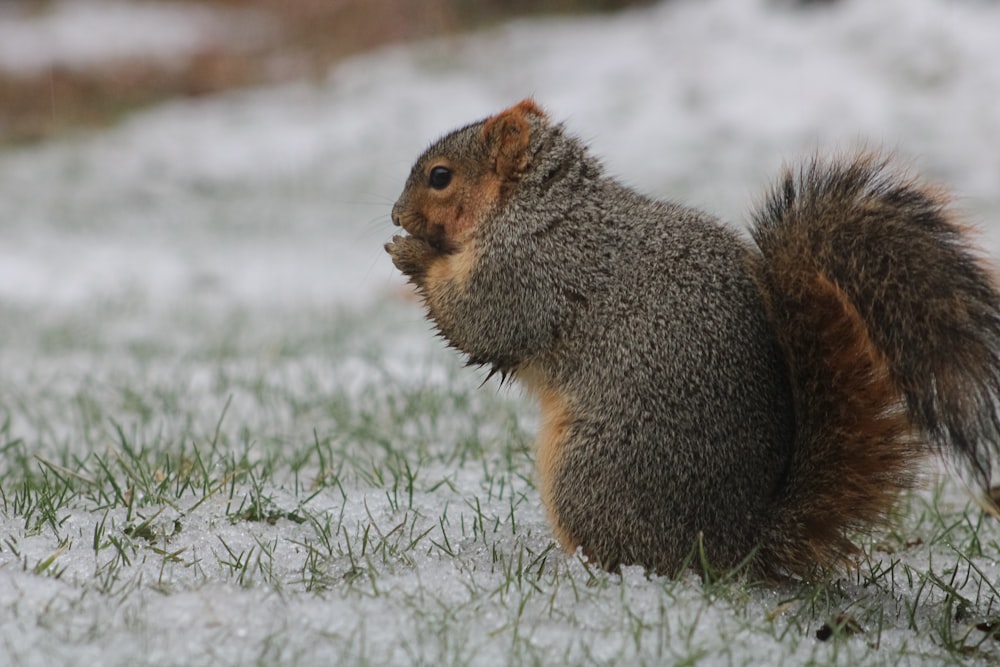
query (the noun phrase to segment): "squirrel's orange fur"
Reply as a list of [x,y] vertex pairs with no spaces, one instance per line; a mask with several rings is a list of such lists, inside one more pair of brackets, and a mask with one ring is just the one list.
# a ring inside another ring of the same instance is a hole
[[579,546],[570,533],[562,526],[558,515],[554,510],[553,500],[555,479],[561,463],[571,427],[573,416],[570,406],[571,398],[562,393],[559,387],[547,384],[543,378],[532,374],[529,368],[520,374],[521,380],[539,402],[541,427],[536,441],[535,452],[535,462],[539,480],[539,488],[542,501],[546,509],[556,537],[564,551],[572,552]]
[[915,439],[915,428],[908,418],[899,388],[891,380],[884,355],[872,343],[863,320],[842,291],[821,273],[795,276],[788,290],[794,302],[781,305],[797,321],[777,330],[792,371],[798,439],[814,443],[804,457],[793,451],[788,483],[778,504],[788,508],[786,518],[774,528],[781,536],[765,542],[763,560],[775,562],[792,571],[808,572],[820,564],[841,564],[856,548],[844,535],[889,518],[901,491],[911,487],[920,458],[925,450]]

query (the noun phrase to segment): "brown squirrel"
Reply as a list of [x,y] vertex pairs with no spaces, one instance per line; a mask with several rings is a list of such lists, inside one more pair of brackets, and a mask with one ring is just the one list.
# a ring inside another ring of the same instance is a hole
[[816,576],[847,563],[856,549],[850,535],[885,522],[901,492],[912,486],[920,459],[929,451],[956,454],[986,487],[1000,438],[1000,295],[985,264],[970,247],[942,192],[895,172],[886,159],[870,152],[833,162],[815,159],[797,171],[788,171],[752,217],[751,242],[703,211],[642,196],[609,177],[584,145],[529,100],[441,138],[417,160],[391,216],[406,232],[385,245],[395,265],[415,285],[440,333],[474,363],[519,380],[541,403],[541,427],[536,450],[541,493],[559,543],[610,569],[634,563],[668,575],[707,563],[724,569],[747,563],[760,576]]

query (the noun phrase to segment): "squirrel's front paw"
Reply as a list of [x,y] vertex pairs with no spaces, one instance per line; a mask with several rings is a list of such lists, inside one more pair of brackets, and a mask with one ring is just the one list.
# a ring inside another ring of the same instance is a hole
[[428,242],[411,236],[396,235],[390,242],[385,244],[384,248],[391,257],[396,268],[409,278],[411,282],[419,286],[432,261],[440,255]]

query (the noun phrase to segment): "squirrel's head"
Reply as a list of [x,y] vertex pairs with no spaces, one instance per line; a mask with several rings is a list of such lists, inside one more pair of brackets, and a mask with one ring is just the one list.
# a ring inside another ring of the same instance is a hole
[[436,327],[450,344],[468,355],[470,363],[490,365],[495,372],[517,371],[527,359],[541,355],[552,345],[573,307],[567,288],[555,285],[562,266],[561,253],[573,255],[578,204],[594,207],[595,180],[601,178],[598,164],[586,156],[586,147],[550,120],[532,100],[528,99],[493,116],[450,133],[431,146],[417,161],[392,212],[392,222],[406,230],[384,246],[396,267],[415,285]]
[[[404,258],[399,257],[402,245],[394,250],[395,242],[386,245],[398,268],[414,279],[425,273],[434,260],[459,252],[468,244],[476,227],[493,214],[529,166],[533,133],[548,126],[548,117],[530,98],[489,118],[452,132],[433,144],[414,164],[403,191],[392,210],[393,223],[403,228],[409,235],[403,237],[411,247]],[[419,261],[411,248],[415,242],[420,244]]]

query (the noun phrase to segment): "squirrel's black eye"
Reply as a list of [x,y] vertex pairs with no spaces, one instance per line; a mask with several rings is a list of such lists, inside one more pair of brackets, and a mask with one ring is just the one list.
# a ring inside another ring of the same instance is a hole
[[438,166],[431,169],[429,177],[429,186],[434,189],[439,190],[443,190],[450,184],[452,176],[452,171],[446,167]]

